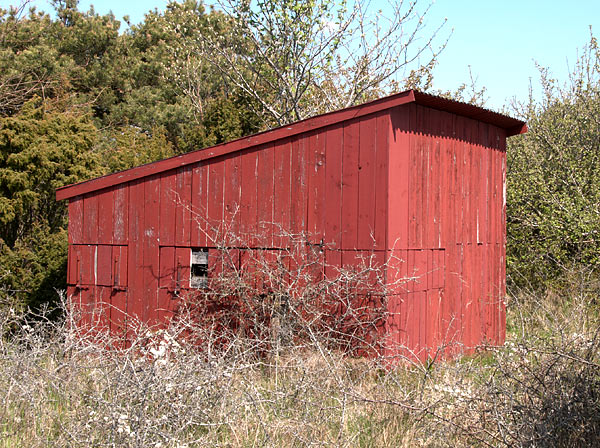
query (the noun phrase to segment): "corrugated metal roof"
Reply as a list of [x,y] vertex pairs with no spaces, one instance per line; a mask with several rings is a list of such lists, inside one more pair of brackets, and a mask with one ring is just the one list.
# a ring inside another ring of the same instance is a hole
[[416,103],[424,106],[443,110],[480,121],[492,124],[504,129],[507,131],[507,136],[510,136],[525,133],[527,129],[525,122],[490,110],[469,104],[428,94],[422,92],[414,91],[415,99]]
[[359,105],[309,118],[301,121],[222,144],[140,166],[87,181],[67,186],[57,189],[56,196],[57,200],[66,199],[173,169],[190,164],[253,147],[273,142],[278,140],[377,112],[397,106],[414,102],[424,106],[449,112],[495,125],[506,130],[508,136],[519,134],[527,131],[526,125],[523,121],[476,106],[412,90],[399,93]]

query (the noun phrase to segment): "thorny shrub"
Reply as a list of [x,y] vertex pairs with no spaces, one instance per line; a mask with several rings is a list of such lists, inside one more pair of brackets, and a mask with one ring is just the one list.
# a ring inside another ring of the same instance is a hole
[[[153,329],[132,321],[127,346],[93,326],[84,330],[75,324],[82,319],[73,308],[65,309],[65,320],[58,322],[7,311],[0,315],[0,330],[11,330],[0,342],[0,446],[119,446],[142,447],[223,446],[491,446],[596,446],[600,432],[600,394],[599,317],[596,307],[598,287],[579,285],[568,297],[538,297],[515,293],[509,303],[509,339],[505,347],[481,347],[479,353],[453,362],[403,363],[392,366],[385,357],[373,352],[370,357],[353,357],[335,342],[334,326],[311,319],[313,310],[294,305],[282,309],[274,285],[259,275],[262,287],[267,283],[262,309],[232,307],[213,313],[212,326],[198,318],[196,306],[207,306],[200,301],[183,306],[167,328]],[[218,295],[217,275],[206,291],[219,303],[228,303],[231,293]],[[306,299],[320,299],[325,283],[314,282],[307,286]],[[355,278],[358,268],[345,275]]]
[[183,317],[188,328],[185,333],[196,339],[195,344],[231,349],[232,345],[242,345],[247,353],[264,354],[302,345],[319,345],[348,354],[377,354],[383,352],[384,328],[387,317],[386,286],[383,280],[383,265],[378,263],[375,254],[357,255],[352,265],[338,266],[325,263],[323,247],[306,245],[305,238],[297,238],[289,249],[279,250],[242,249],[223,246],[211,251],[210,269],[206,286],[197,290],[179,291],[174,317],[176,321]]

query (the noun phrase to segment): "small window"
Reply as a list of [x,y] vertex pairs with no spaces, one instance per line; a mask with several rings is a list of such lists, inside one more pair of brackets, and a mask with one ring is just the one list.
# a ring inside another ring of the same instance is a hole
[[208,249],[204,248],[200,248],[196,249],[192,249],[191,258],[190,288],[203,288],[207,286],[208,270]]

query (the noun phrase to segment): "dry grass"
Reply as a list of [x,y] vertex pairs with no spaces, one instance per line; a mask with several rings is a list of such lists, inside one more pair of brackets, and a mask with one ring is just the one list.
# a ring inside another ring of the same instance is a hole
[[600,440],[600,323],[597,310],[597,287],[578,287],[567,297],[548,296],[541,299],[520,292],[509,303],[509,340],[503,348],[482,347],[479,353],[457,361],[424,365],[405,363],[391,370],[385,359],[352,357],[342,353],[327,331],[313,331],[294,314],[295,320],[277,318],[280,329],[288,325],[303,338],[290,337],[284,330],[264,344],[258,332],[237,330],[224,339],[206,331],[206,324],[190,317],[174,320],[169,329],[152,332],[141,328],[126,348],[93,327],[86,335],[72,330],[77,316],[67,313],[61,322],[3,313],[0,324],[4,337],[0,343],[0,447],[30,446],[125,446],[130,447],[261,446],[381,446],[504,446],[559,447],[596,446]]

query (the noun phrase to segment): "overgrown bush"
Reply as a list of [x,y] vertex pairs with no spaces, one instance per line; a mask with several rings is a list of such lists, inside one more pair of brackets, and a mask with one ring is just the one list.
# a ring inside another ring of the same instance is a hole
[[[453,361],[419,363],[412,358],[393,364],[385,356],[353,357],[332,342],[339,336],[323,329],[310,313],[286,314],[276,299],[260,301],[254,296],[254,307],[221,309],[223,313],[208,313],[198,320],[193,308],[184,308],[167,328],[150,328],[130,318],[127,345],[103,332],[101,326],[82,327],[75,307],[69,307],[61,321],[25,317],[13,311],[0,312],[0,328],[5,336],[0,345],[0,446],[128,446],[132,447],[231,446],[318,446],[553,447],[596,446],[600,433],[600,316],[596,308],[598,284],[576,284],[568,296],[527,296],[522,292],[509,301],[509,326],[507,347],[483,347],[474,355]],[[231,293],[212,285],[207,302],[213,304],[226,302]],[[241,317],[252,325],[228,327],[230,332],[206,323],[223,325]],[[231,283],[231,273],[218,280]],[[348,275],[355,279],[358,270],[350,270]],[[271,331],[277,319],[279,331]]]
[[54,287],[65,287],[67,233],[66,228],[67,214],[65,204],[55,201],[55,189],[103,173],[97,155],[92,150],[97,140],[97,132],[91,121],[92,117],[64,109],[64,105],[48,103],[35,96],[14,116],[0,118],[0,304],[7,301],[9,295],[18,307],[36,306],[55,297]]
[[541,288],[560,284],[563,272],[574,269],[597,272],[600,265],[600,50],[594,36],[584,49],[567,83],[563,85],[552,79],[549,70],[541,70],[542,101],[538,102],[531,99],[522,112],[527,119],[529,130],[526,135],[510,139],[508,149],[508,181],[507,204],[508,251],[507,256],[509,280],[514,285]]

